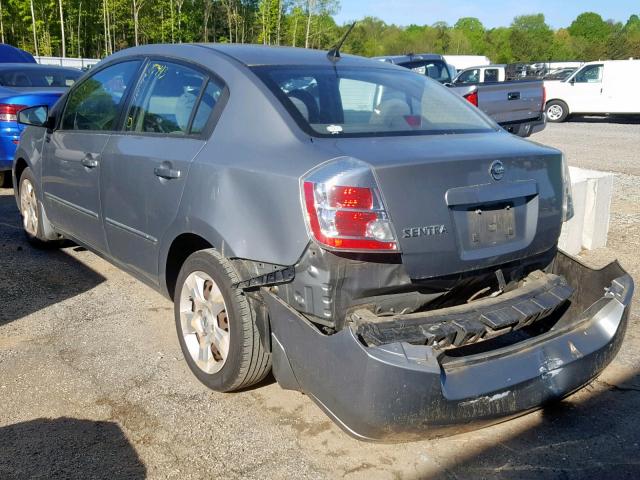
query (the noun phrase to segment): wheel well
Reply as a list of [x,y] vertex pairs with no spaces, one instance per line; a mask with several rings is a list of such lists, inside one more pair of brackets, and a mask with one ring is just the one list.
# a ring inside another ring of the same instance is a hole
[[16,189],[18,189],[20,184],[20,179],[23,172],[28,166],[27,162],[22,158],[19,158],[15,163],[16,187],[15,185]]
[[568,104],[563,100],[556,98],[551,98],[546,100],[545,106],[552,102],[558,102],[562,103],[568,107]]
[[195,234],[190,233],[186,233],[180,235],[174,239],[168,251],[165,275],[167,290],[173,300],[178,275],[185,260],[193,253],[200,250],[208,249],[214,247],[207,240]]

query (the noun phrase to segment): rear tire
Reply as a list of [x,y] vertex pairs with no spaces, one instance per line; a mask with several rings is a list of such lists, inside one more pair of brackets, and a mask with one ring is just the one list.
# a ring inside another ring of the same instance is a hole
[[214,249],[197,251],[186,259],[178,276],[174,297],[174,311],[177,334],[184,357],[193,374],[206,386],[216,391],[227,392],[248,387],[262,380],[271,369],[271,354],[264,349],[255,321],[255,315],[242,290],[233,288],[233,284],[239,281],[239,276],[231,263]]
[[18,192],[20,201],[19,205],[23,229],[30,244],[38,248],[55,248],[61,245],[61,239],[51,240],[47,239],[44,232],[42,213],[43,211],[39,196],[37,189],[37,183],[31,169],[28,167],[23,171],[19,181]]
[[545,110],[547,121],[554,123],[560,123],[566,120],[569,114],[569,109],[566,103],[560,100],[553,100],[548,102],[547,102]]

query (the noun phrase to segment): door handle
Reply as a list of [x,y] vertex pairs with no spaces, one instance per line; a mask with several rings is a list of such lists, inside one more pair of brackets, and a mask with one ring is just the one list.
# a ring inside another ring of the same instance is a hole
[[92,155],[91,154],[87,154],[82,160],[81,162],[83,166],[89,169],[92,169],[98,166],[98,160]]
[[519,100],[520,98],[520,92],[509,92],[508,95],[508,100]]
[[154,168],[154,173],[157,177],[165,179],[176,179],[181,177],[181,171],[173,168],[171,164],[167,162],[163,162],[162,164]]

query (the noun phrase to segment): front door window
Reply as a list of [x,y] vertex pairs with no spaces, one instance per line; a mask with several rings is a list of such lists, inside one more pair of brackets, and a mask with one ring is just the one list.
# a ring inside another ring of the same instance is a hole
[[76,88],[71,91],[62,118],[61,129],[68,130],[109,131],[115,128],[119,111],[127,90],[131,85],[133,79],[140,65],[140,60],[119,63],[101,70],[80,83]]

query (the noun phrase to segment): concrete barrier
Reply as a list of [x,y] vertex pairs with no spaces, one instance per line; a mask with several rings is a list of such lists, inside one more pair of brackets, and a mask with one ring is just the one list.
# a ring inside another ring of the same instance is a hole
[[570,167],[570,173],[573,193],[574,211],[574,217],[564,224],[559,241],[559,247],[568,253],[575,255],[583,249],[593,249],[606,246],[609,227],[611,198],[612,199],[614,174],[606,172]]

